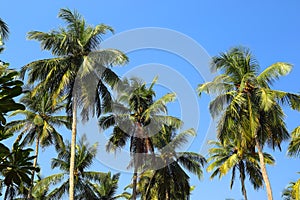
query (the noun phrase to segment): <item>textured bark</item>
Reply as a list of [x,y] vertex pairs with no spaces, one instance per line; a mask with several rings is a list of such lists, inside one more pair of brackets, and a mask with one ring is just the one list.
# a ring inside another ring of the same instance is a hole
[[272,190],[271,187],[267,172],[264,160],[263,151],[262,153],[262,148],[257,137],[257,134],[255,137],[256,149],[257,147],[259,157],[261,170],[263,179],[265,183],[267,194],[268,200],[273,200]]
[[69,200],[74,200],[74,190],[75,186],[74,179],[75,158],[76,137],[77,113],[76,98],[75,100],[75,97],[73,101],[72,112],[72,132],[71,145],[70,166],[69,173],[70,171],[69,178]]

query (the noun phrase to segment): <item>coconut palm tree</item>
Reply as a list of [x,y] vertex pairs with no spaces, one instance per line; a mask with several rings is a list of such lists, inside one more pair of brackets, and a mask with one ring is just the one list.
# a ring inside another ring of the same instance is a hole
[[[91,146],[88,143],[85,136],[83,136],[76,146],[75,167],[74,175],[75,177],[75,198],[85,200],[96,199],[103,198],[98,196],[101,195],[108,196],[109,190],[113,196],[114,188],[106,188],[106,191],[101,191],[101,184],[111,178],[111,174],[101,173],[103,172],[87,171],[87,170],[92,164],[97,152],[98,147],[97,143]],[[65,149],[59,149],[57,158],[52,159],[52,168],[59,168],[62,172],[57,174],[51,175],[44,178],[35,185],[33,189],[35,191],[40,188],[50,188],[53,186],[58,186],[48,193],[47,199],[61,199],[68,192],[69,184],[69,178],[70,156],[71,152],[70,151],[71,145],[68,141]],[[116,188],[116,181],[119,175],[117,175],[111,179],[113,179],[111,186]],[[33,191],[33,195],[35,195]]]
[[289,137],[284,120],[284,114],[279,103],[287,103],[294,109],[299,109],[299,95],[271,89],[270,85],[281,76],[287,75],[291,71],[292,67],[289,63],[278,62],[268,67],[260,73],[258,64],[248,49],[239,47],[240,48],[234,48],[225,53],[220,54],[212,59],[212,69],[221,72],[221,75],[215,77],[213,81],[198,85],[198,91],[200,96],[203,92],[217,94],[217,96],[210,104],[210,112],[214,118],[219,117],[218,128],[218,137],[222,143],[229,138],[236,138],[242,147],[255,147],[258,153],[263,179],[265,183],[268,197],[269,200],[273,199],[272,191],[264,161],[263,152],[264,145],[267,144],[274,149],[278,146],[279,150],[281,142],[288,139]]
[[[22,110],[14,111],[10,116],[21,115],[25,116],[25,119],[13,121],[7,124],[6,129],[6,133],[12,133],[20,131],[23,136],[25,133],[25,137],[22,143],[24,145],[32,145],[35,140],[35,158],[33,163],[33,167],[37,166],[38,155],[39,151],[39,147],[45,147],[50,145],[54,145],[56,149],[63,149],[64,147],[63,139],[60,133],[56,129],[56,127],[65,126],[70,129],[70,119],[66,116],[56,115],[63,109],[65,109],[65,105],[64,98],[58,99],[54,108],[53,101],[48,92],[43,94],[39,93],[35,96],[32,96],[30,92],[27,92],[25,96],[22,97],[20,101],[26,106],[27,110]],[[33,186],[34,180],[35,171],[33,171],[31,180]],[[29,193],[29,198],[31,198],[31,187]]]
[[[167,111],[166,104],[175,99],[175,94],[167,94],[155,101],[154,98],[155,94],[153,87],[157,80],[157,77],[153,80],[149,87],[139,79],[134,78],[129,81],[125,80],[118,86],[119,93],[116,101],[114,104],[112,112],[108,113],[100,118],[99,123],[100,127],[104,130],[113,127],[113,130],[107,146],[107,151],[114,151],[119,148],[123,148],[130,139],[130,150],[133,159],[129,166],[133,167],[134,171],[133,175],[132,198],[136,199],[137,192],[136,190],[137,186],[138,170],[148,160],[154,161],[154,148],[151,139],[151,135],[158,133],[164,124],[171,124],[177,127],[181,125],[181,121],[179,119],[167,115]],[[150,157],[147,157],[147,153],[151,153]]]
[[203,167],[206,162],[205,158],[198,153],[190,152],[181,152],[177,149],[181,147],[188,141],[189,137],[197,135],[193,129],[189,129],[178,134],[175,127],[165,125],[157,135],[153,136],[153,144],[160,152],[156,157],[157,163],[155,167],[143,173],[142,183],[139,190],[141,194],[141,199],[148,200],[156,198],[158,200],[164,200],[189,199],[190,195],[191,187],[189,183],[189,177],[186,171],[195,174],[200,179],[203,173],[201,168]]
[[109,31],[113,33],[113,29],[109,26],[102,24],[94,26],[89,26],[81,15],[75,11],[73,12],[68,9],[61,9],[58,16],[66,22],[66,28],[59,28],[48,33],[37,31],[28,32],[28,38],[41,42],[42,49],[51,51],[54,58],[45,59],[32,62],[22,68],[21,73],[23,79],[26,71],[29,84],[38,83],[33,93],[40,90],[50,91],[55,99],[62,94],[66,94],[68,99],[67,113],[73,117],[72,126],[71,154],[70,177],[70,185],[69,190],[70,200],[74,200],[74,172],[76,133],[77,107],[81,105],[82,109],[81,115],[87,120],[90,112],[96,113],[98,117],[103,109],[110,109],[110,103],[111,97],[107,86],[113,87],[115,83],[119,80],[118,76],[109,68],[114,65],[125,64],[128,58],[120,51],[113,49],[98,50],[101,40],[101,36]]
[[[263,185],[263,181],[262,174],[260,170],[258,154],[250,149],[244,149],[240,147],[236,146],[234,141],[227,142],[225,145],[220,142],[216,141],[210,141],[210,144],[215,146],[209,149],[209,156],[208,161],[211,161],[210,165],[207,167],[207,171],[213,171],[211,178],[213,178],[219,174],[219,178],[225,175],[231,170],[232,172],[230,185],[230,189],[232,189],[236,176],[236,172],[239,172],[239,176],[241,184],[241,189],[245,200],[247,200],[247,194],[245,185],[245,181],[247,174],[251,184],[253,185],[254,189],[260,189]],[[264,157],[265,163],[270,164],[274,164],[274,160],[270,154],[264,153]]]

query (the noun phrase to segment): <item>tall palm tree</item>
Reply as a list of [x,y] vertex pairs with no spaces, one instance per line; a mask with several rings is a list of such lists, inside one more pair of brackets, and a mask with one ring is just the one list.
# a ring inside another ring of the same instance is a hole
[[136,199],[137,192],[136,190],[137,186],[138,170],[143,164],[147,160],[145,156],[150,152],[152,156],[152,161],[154,161],[154,148],[151,139],[151,135],[158,133],[162,127],[163,124],[171,124],[177,127],[181,125],[181,121],[179,119],[167,115],[167,111],[166,104],[175,99],[175,94],[167,94],[155,101],[154,98],[155,94],[153,87],[157,80],[157,77],[153,80],[149,87],[139,79],[134,78],[129,81],[125,79],[117,89],[121,91],[118,95],[117,100],[112,111],[105,116],[102,116],[99,121],[99,125],[103,130],[113,127],[113,130],[107,146],[107,151],[114,151],[118,148],[123,148],[130,138],[130,150],[133,159],[130,165],[134,170],[133,176],[132,199]]
[[[74,176],[75,174],[75,198],[78,199],[86,200],[102,198],[103,197],[98,197],[99,193],[99,185],[112,176],[105,173],[93,171],[86,171],[92,164],[97,152],[98,147],[97,143],[91,146],[88,144],[85,136],[83,136],[76,146],[75,167]],[[59,168],[63,173],[54,174],[44,178],[40,181],[34,186],[33,191],[40,188],[48,188],[52,185],[59,186],[54,189],[48,193],[47,198],[50,199],[61,199],[66,192],[67,194],[70,183],[69,179],[70,155],[71,144],[68,141],[65,149],[59,149],[57,158],[52,159],[52,168]],[[107,194],[109,191],[101,191],[100,194]],[[105,188],[109,190],[114,191],[113,188]],[[115,185],[117,177],[114,177],[114,181]],[[112,184],[115,188],[117,186]]]
[[248,49],[244,48],[233,48],[227,52],[213,58],[212,61],[212,69],[217,70],[222,73],[212,81],[199,85],[198,90],[200,96],[202,92],[213,93],[218,95],[210,104],[210,111],[213,117],[221,116],[218,125],[218,137],[222,143],[229,138],[235,138],[245,147],[250,148],[255,146],[258,152],[263,179],[265,183],[268,197],[269,200],[273,199],[272,191],[264,161],[263,152],[264,145],[267,144],[274,150],[277,146],[280,150],[280,145],[283,140],[287,140],[289,137],[284,120],[284,114],[279,103],[286,103],[295,109],[299,109],[299,103],[300,99],[298,95],[277,90],[271,89],[270,85],[281,76],[287,75],[292,69],[291,65],[283,62],[278,62],[268,67],[259,74],[259,66],[257,62],[253,57]]
[[[102,35],[109,31],[113,33],[113,29],[109,26],[102,24],[97,25],[94,27],[87,25],[83,17],[76,11],[73,12],[68,9],[61,9],[59,13],[58,17],[64,20],[67,24],[66,28],[62,28],[46,33],[38,31],[33,31],[28,33],[28,38],[40,41],[42,49],[52,51],[54,58],[40,60],[30,63],[21,69],[23,79],[26,71],[29,84],[38,83],[34,92],[47,88],[53,94],[54,98],[62,94],[67,94],[68,98],[67,113],[73,117],[72,124],[72,128],[70,178],[70,185],[69,190],[70,200],[74,200],[74,172],[76,133],[77,107],[82,106],[82,116],[87,120],[91,110],[99,116],[103,109],[110,109],[110,103],[111,97],[107,86],[113,87],[115,83],[119,80],[118,76],[109,68],[114,65],[125,64],[128,58],[120,51],[113,49],[98,50]],[[93,95],[87,95],[90,91]]]
[[[6,127],[6,133],[12,133],[20,131],[23,136],[25,133],[25,137],[22,143],[24,145],[31,145],[35,140],[35,158],[33,163],[33,167],[36,167],[38,158],[39,150],[39,146],[43,147],[48,146],[54,144],[56,149],[63,149],[64,147],[63,139],[60,133],[55,128],[63,125],[70,129],[70,121],[69,117],[65,116],[57,115],[63,109],[65,109],[65,105],[64,98],[58,99],[55,108],[53,105],[53,101],[51,97],[48,93],[43,94],[39,93],[35,96],[32,96],[30,92],[26,92],[28,93],[20,99],[21,102],[25,105],[27,109],[23,111],[23,110],[14,111],[10,116],[21,115],[25,116],[25,119],[18,120],[10,122]],[[35,171],[33,171],[31,180],[33,186],[34,180]],[[29,193],[29,198],[31,198],[31,187]]]
[[[208,161],[211,161],[210,165],[207,167],[207,171],[213,171],[211,178],[213,178],[219,174],[219,178],[225,175],[231,170],[232,172],[230,185],[230,189],[232,189],[235,179],[236,175],[236,171],[238,171],[240,175],[241,189],[245,200],[247,200],[247,194],[245,185],[245,181],[247,174],[251,184],[253,185],[254,189],[258,189],[263,186],[263,180],[259,165],[259,158],[256,152],[253,153],[252,150],[240,148],[236,146],[234,141],[227,142],[225,145],[220,142],[214,141],[210,141],[210,145],[214,145],[214,147],[209,149],[209,156]],[[264,157],[265,163],[270,164],[274,164],[274,160],[270,154],[264,153]]]
[[200,179],[203,173],[201,168],[203,167],[206,162],[205,158],[199,154],[192,152],[181,152],[177,150],[187,142],[188,137],[197,135],[192,128],[177,134],[176,128],[164,125],[160,132],[153,137],[153,144],[160,152],[157,156],[157,162],[156,169],[149,170],[144,173],[148,177],[140,187],[141,199],[148,200],[156,198],[158,200],[175,200],[177,199],[188,200],[190,196],[191,187],[189,183],[189,177],[184,169],[196,175]]

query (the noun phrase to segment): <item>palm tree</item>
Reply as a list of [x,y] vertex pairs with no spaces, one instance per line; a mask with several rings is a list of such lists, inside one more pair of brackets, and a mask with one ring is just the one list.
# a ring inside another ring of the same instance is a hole
[[22,149],[19,143],[22,137],[18,136],[15,142],[14,142],[12,150],[6,156],[1,158],[0,165],[0,172],[4,178],[3,182],[6,187],[5,195],[4,196],[4,200],[8,199],[13,200],[16,195],[21,194],[28,193],[27,188],[31,186],[31,181],[30,176],[32,171],[39,171],[39,168],[33,166],[32,160],[36,157],[29,154],[34,150],[29,148],[25,149]]
[[[207,171],[211,171],[214,170],[211,176],[212,179],[219,174],[219,178],[225,175],[231,170],[232,172],[230,185],[230,189],[232,189],[235,179],[236,175],[236,171],[238,171],[240,175],[241,189],[245,200],[247,200],[247,194],[245,185],[245,181],[247,174],[251,184],[253,185],[254,189],[260,189],[263,185],[263,180],[259,165],[259,158],[256,152],[253,153],[252,150],[240,148],[236,146],[234,141],[231,141],[225,144],[215,141],[210,141],[210,144],[215,146],[213,148],[209,149],[209,153],[210,157],[209,157],[208,161],[212,161],[208,167],[207,166]],[[270,164],[274,164],[274,160],[270,154],[264,153],[264,157],[265,163]]]
[[[83,136],[76,146],[75,167],[74,173],[75,179],[75,199],[84,199],[88,200],[93,199],[99,199],[97,195],[101,194],[108,195],[110,190],[112,194],[115,188],[109,188],[108,191],[101,191],[101,186],[96,185],[103,183],[111,177],[110,173],[108,174],[100,172],[90,171],[86,171],[92,164],[97,152],[97,143],[91,146],[88,144],[85,136]],[[60,183],[60,185],[48,193],[47,198],[50,199],[61,199],[66,192],[67,194],[70,183],[69,179],[70,155],[71,144],[68,141],[65,149],[58,149],[58,157],[53,159],[52,160],[52,168],[59,168],[63,173],[54,174],[44,178],[40,181],[34,186],[33,191],[40,188],[48,188],[52,185],[56,186]],[[112,178],[114,179],[114,183],[115,185],[118,175]],[[115,187],[117,186],[112,184],[110,185]],[[33,196],[35,195],[33,192]]]
[[154,161],[154,148],[151,139],[151,135],[158,133],[162,127],[163,124],[171,124],[177,127],[181,125],[181,121],[175,117],[167,116],[167,111],[166,104],[175,99],[175,94],[167,94],[154,102],[155,93],[153,87],[157,80],[156,77],[147,89],[146,83],[144,83],[138,79],[134,78],[129,81],[125,80],[119,85],[118,90],[123,91],[118,94],[117,100],[114,105],[113,112],[107,113],[107,115],[100,118],[99,123],[100,127],[104,130],[113,127],[113,130],[107,146],[107,151],[114,151],[118,148],[123,148],[130,138],[130,151],[133,158],[129,166],[134,168],[133,178],[132,197],[135,200],[137,193],[136,189],[137,185],[138,169],[141,168],[145,161],[149,159],[145,157],[149,151],[151,154],[152,161]]
[[[40,90],[50,91],[55,99],[62,94],[67,94],[68,98],[68,102],[67,111],[69,115],[73,117],[72,124],[72,128],[70,178],[70,185],[69,190],[70,200],[74,200],[74,172],[76,133],[77,107],[82,105],[82,116],[87,120],[91,110],[99,116],[103,109],[110,109],[110,103],[111,97],[107,86],[113,87],[115,83],[119,80],[118,76],[109,68],[114,65],[125,64],[128,58],[120,51],[113,49],[97,50],[101,41],[101,36],[108,31],[113,32],[112,27],[102,24],[96,25],[95,27],[89,26],[80,14],[75,11],[73,12],[68,9],[61,9],[58,16],[66,22],[67,27],[52,31],[48,33],[37,31],[28,32],[28,38],[40,41],[42,49],[46,50],[50,50],[55,58],[45,59],[32,62],[22,68],[22,78],[28,71],[28,80],[29,84],[38,83],[37,86],[33,92]],[[86,95],[91,93],[93,95]]]
[[143,174],[144,183],[140,186],[141,199],[148,200],[155,198],[158,200],[164,200],[189,199],[191,188],[188,175],[183,168],[196,175],[200,179],[203,173],[201,169],[206,162],[205,158],[199,154],[192,152],[178,152],[177,149],[183,146],[187,141],[188,137],[197,135],[193,129],[189,129],[178,134],[175,127],[165,125],[160,132],[153,137],[153,144],[161,152],[157,156],[157,162],[156,169],[149,170],[144,173]]
[[[10,122],[6,127],[6,133],[12,133],[20,131],[22,135],[26,134],[26,135],[22,143],[24,145],[31,144],[35,141],[35,158],[33,163],[33,167],[37,166],[38,155],[39,151],[39,146],[43,147],[48,146],[54,144],[56,149],[63,149],[64,147],[63,139],[60,133],[56,129],[55,127],[59,127],[63,125],[70,129],[70,120],[67,116],[63,116],[57,115],[61,110],[65,108],[64,98],[58,99],[55,107],[53,107],[53,101],[48,93],[42,94],[37,94],[37,96],[32,96],[30,92],[27,92],[27,94],[19,100],[26,106],[27,110],[22,110],[14,111],[10,116],[14,116],[19,114],[25,116],[25,119],[18,120]],[[31,181],[33,186],[34,180],[35,171],[33,171]],[[30,189],[28,198],[31,198],[31,187]]]
[[258,152],[263,179],[265,183],[268,197],[269,200],[273,199],[272,191],[266,169],[262,150],[265,144],[267,144],[274,149],[278,146],[279,150],[281,142],[288,139],[289,137],[284,120],[284,114],[279,103],[286,103],[295,109],[299,109],[300,98],[298,95],[277,90],[270,89],[270,85],[281,76],[287,75],[292,69],[291,65],[286,63],[280,62],[271,65],[259,74],[259,67],[257,62],[253,57],[248,49],[242,48],[234,48],[227,52],[213,58],[212,63],[212,69],[220,71],[222,74],[218,76],[212,81],[199,85],[198,90],[200,96],[202,92],[213,93],[218,95],[210,104],[210,112],[214,118],[221,115],[218,125],[218,136],[222,144],[227,138],[236,138],[240,145],[244,147],[251,148],[255,146]]

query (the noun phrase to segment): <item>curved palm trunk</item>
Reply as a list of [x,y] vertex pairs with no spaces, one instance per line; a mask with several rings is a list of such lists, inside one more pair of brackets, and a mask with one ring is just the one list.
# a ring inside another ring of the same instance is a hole
[[261,145],[260,145],[257,135],[255,137],[256,149],[257,147],[260,162],[260,166],[262,174],[263,179],[265,183],[268,199],[269,200],[273,200],[272,190],[271,187],[267,172],[264,160],[264,158]]
[[70,163],[69,176],[69,200],[74,200],[74,190],[75,186],[74,179],[75,158],[76,137],[77,115],[77,104],[76,99],[75,97],[73,101],[72,112],[72,130],[71,147]]
[[[33,163],[33,167],[36,168],[37,164],[37,162],[39,150],[40,135],[38,135],[36,139],[35,153],[35,157]],[[32,198],[32,190],[34,183],[35,170],[32,170],[31,183],[31,185],[28,192],[28,199]]]

